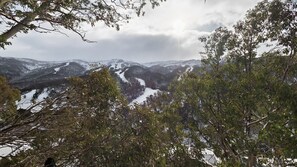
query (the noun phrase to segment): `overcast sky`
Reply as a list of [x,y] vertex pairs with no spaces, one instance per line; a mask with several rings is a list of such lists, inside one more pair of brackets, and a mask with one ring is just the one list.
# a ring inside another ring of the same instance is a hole
[[87,38],[97,43],[87,43],[82,41],[76,34],[65,31],[69,37],[58,33],[41,34],[33,32],[26,34],[19,34],[18,37],[11,40],[13,46],[9,46],[4,50],[0,50],[2,57],[13,57],[30,58],[40,60],[60,61],[72,59],[80,59],[88,61],[93,61],[115,59],[121,59],[139,62],[145,62],[171,60],[175,60],[200,59],[199,52],[202,51],[202,45],[198,40],[199,37],[208,34],[218,27],[224,25],[230,27],[239,20],[244,18],[246,11],[256,5],[260,0],[206,0],[206,4],[203,0],[167,0],[167,2],[161,4],[161,6],[152,10],[147,8],[145,17],[133,17],[129,24],[122,25],[120,31],[108,28],[102,24],[95,25],[97,27],[88,28]]

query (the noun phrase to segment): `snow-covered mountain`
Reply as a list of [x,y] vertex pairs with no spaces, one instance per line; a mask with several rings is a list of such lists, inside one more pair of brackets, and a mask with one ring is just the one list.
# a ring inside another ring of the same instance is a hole
[[48,62],[38,61],[30,59],[20,59],[10,58],[0,57],[0,75],[3,75],[9,79],[12,79],[23,75],[27,73],[36,69],[40,69],[49,67],[54,64],[50,62]]
[[[56,62],[38,61],[30,59],[21,59],[0,57],[0,75],[5,76],[9,81],[13,85],[21,90],[23,94],[27,94],[31,92],[44,92],[39,95],[44,96],[45,91],[51,91],[67,84],[67,78],[77,76],[83,76],[88,74],[93,71],[99,70],[103,67],[109,68],[111,73],[117,80],[123,93],[131,103],[140,103],[146,99],[146,97],[152,95],[157,92],[166,90],[171,81],[178,78],[185,73],[200,67],[200,61],[196,60],[178,61],[171,61],[155,62],[142,64],[134,62],[117,59],[94,62],[88,62],[80,60],[71,60],[63,62]],[[45,93],[50,95],[50,92]]]

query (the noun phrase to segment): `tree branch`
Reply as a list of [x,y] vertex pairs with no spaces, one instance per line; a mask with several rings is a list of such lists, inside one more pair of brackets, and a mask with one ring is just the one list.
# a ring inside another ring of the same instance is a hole
[[266,119],[268,116],[265,116],[261,118],[252,122],[249,122],[247,125],[248,127],[252,125],[260,122]]
[[0,36],[0,42],[5,42],[10,38],[17,34],[19,31],[24,30],[24,28],[28,26],[30,22],[34,21],[35,18],[39,15],[40,11],[42,11],[48,7],[50,3],[50,1],[46,1],[42,3],[37,10],[33,12],[28,14],[25,18],[20,21],[14,26],[12,27],[8,30],[2,34]]

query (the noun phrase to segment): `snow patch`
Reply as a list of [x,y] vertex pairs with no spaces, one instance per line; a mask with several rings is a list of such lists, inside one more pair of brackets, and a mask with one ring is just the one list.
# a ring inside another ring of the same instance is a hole
[[70,62],[68,62],[64,65],[56,68],[54,68],[55,73],[54,71],[54,74],[58,74],[56,73],[59,72],[61,68],[68,66],[69,66]]
[[191,66],[186,69],[186,73],[194,71],[193,70],[193,66]]
[[33,95],[35,94],[37,90],[35,89],[33,90],[32,90],[29,92],[21,96],[21,100],[18,102],[17,103],[18,109],[22,108],[24,109],[29,108],[32,104]]
[[[26,142],[21,140],[17,140],[13,142],[14,143],[4,145],[0,145],[0,157],[5,157],[9,155],[15,155],[21,151],[23,151],[28,150],[32,148],[28,143],[29,142]],[[21,144],[21,148],[20,146]]]
[[25,67],[30,71],[40,68],[45,67],[43,65],[35,64],[26,64]]
[[4,157],[8,156],[12,151],[13,153],[13,148],[10,147],[5,145],[6,146],[0,146],[0,157]]
[[145,81],[144,80],[139,78],[135,78],[140,84],[141,86],[145,86]]
[[53,66],[53,65],[57,63],[53,62],[39,61],[36,60],[24,58],[16,58],[16,60],[22,61],[24,66],[29,70],[27,72],[33,71],[33,70],[42,68],[47,67]]
[[125,78],[125,75],[124,77],[125,72],[129,69],[124,70],[126,71],[122,71],[120,70],[115,72],[121,79],[123,82],[128,83],[130,82]]
[[[34,100],[34,96],[37,92],[38,93],[36,89],[32,90],[29,92],[21,96],[21,100],[17,102],[17,108],[20,109],[26,109],[33,106],[34,105],[40,103],[46,99],[49,95],[49,91],[46,87],[40,94],[39,93],[37,98],[36,96]],[[38,105],[32,109],[31,112],[38,112],[43,107],[40,105]]]
[[203,151],[202,149],[203,160],[208,164],[212,166],[214,166],[219,163],[220,163],[220,159],[216,157],[213,151],[214,150],[208,149],[204,149]]
[[141,104],[145,102],[147,98],[148,97],[155,94],[161,90],[156,89],[156,90],[150,88],[146,88],[143,94],[137,98],[133,100],[130,104],[131,105],[135,103],[137,104]]

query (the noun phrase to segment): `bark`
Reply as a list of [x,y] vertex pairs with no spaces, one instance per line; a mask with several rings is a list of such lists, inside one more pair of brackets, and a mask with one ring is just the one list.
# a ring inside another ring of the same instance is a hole
[[[19,32],[23,30],[27,27],[28,27],[31,22],[35,20],[35,19],[40,13],[41,12],[45,11],[48,6],[49,6],[50,2],[48,1],[44,2],[43,2],[37,10],[29,14],[15,25],[5,32],[0,35],[0,42],[5,42],[10,38],[17,34]],[[2,1],[1,0],[0,5],[10,0]]]
[[247,166],[250,167],[255,167],[256,165],[256,156],[252,154],[250,154],[248,158],[248,162]]
[[12,0],[1,0],[0,3],[0,8],[2,8],[5,4],[6,3],[10,2]]

